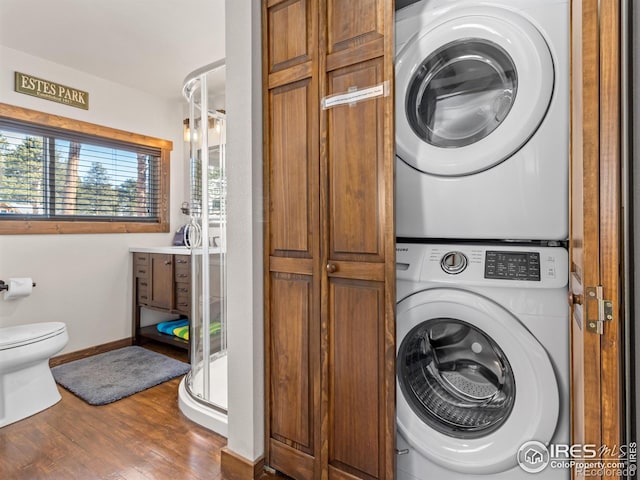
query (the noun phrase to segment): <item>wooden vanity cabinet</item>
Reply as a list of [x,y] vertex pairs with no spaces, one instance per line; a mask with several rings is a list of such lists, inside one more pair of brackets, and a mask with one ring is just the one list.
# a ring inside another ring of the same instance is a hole
[[148,340],[158,341],[189,349],[189,342],[176,337],[158,332],[156,325],[140,326],[141,307],[147,308],[158,311],[190,317],[191,300],[191,256],[185,255],[133,252],[133,339],[135,344],[143,343]]

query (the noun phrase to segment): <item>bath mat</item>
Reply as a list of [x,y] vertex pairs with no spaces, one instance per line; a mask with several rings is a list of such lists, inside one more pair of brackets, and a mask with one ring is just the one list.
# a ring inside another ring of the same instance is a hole
[[57,383],[92,405],[105,405],[134,394],[184,374],[190,370],[190,365],[152,351],[136,346],[130,346],[67,363],[52,368],[53,375]]

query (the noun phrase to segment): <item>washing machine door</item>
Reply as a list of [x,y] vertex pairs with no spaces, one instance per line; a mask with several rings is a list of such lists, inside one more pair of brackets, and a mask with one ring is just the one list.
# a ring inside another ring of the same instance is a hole
[[502,162],[523,146],[536,131],[543,119],[550,103],[554,84],[554,69],[551,53],[541,33],[528,21],[515,13],[497,8],[485,7],[481,9],[459,11],[424,27],[398,52],[396,60],[396,144],[398,156],[410,166],[425,173],[443,176],[460,176],[481,172]]
[[496,303],[480,295],[455,289],[430,289],[408,297],[399,303],[397,309],[398,352],[397,357],[397,432],[420,454],[429,460],[451,471],[473,474],[494,474],[515,467],[518,448],[527,441],[535,440],[545,443],[550,441],[556,428],[559,411],[559,391],[552,365],[545,350],[519,320]]

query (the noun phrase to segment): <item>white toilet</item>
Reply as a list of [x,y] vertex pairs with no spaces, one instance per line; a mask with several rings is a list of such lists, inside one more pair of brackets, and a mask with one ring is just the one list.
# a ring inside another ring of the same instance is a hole
[[61,398],[49,366],[49,359],[63,349],[69,340],[65,324],[61,322],[48,322],[0,328],[0,427],[13,423],[39,412],[57,403]]

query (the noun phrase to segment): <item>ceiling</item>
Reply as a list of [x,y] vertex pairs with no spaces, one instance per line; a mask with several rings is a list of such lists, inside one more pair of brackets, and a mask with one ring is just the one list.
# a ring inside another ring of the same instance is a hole
[[224,0],[0,0],[0,44],[60,64],[168,99],[180,99],[183,80],[192,71],[223,58],[225,54],[224,41]]

